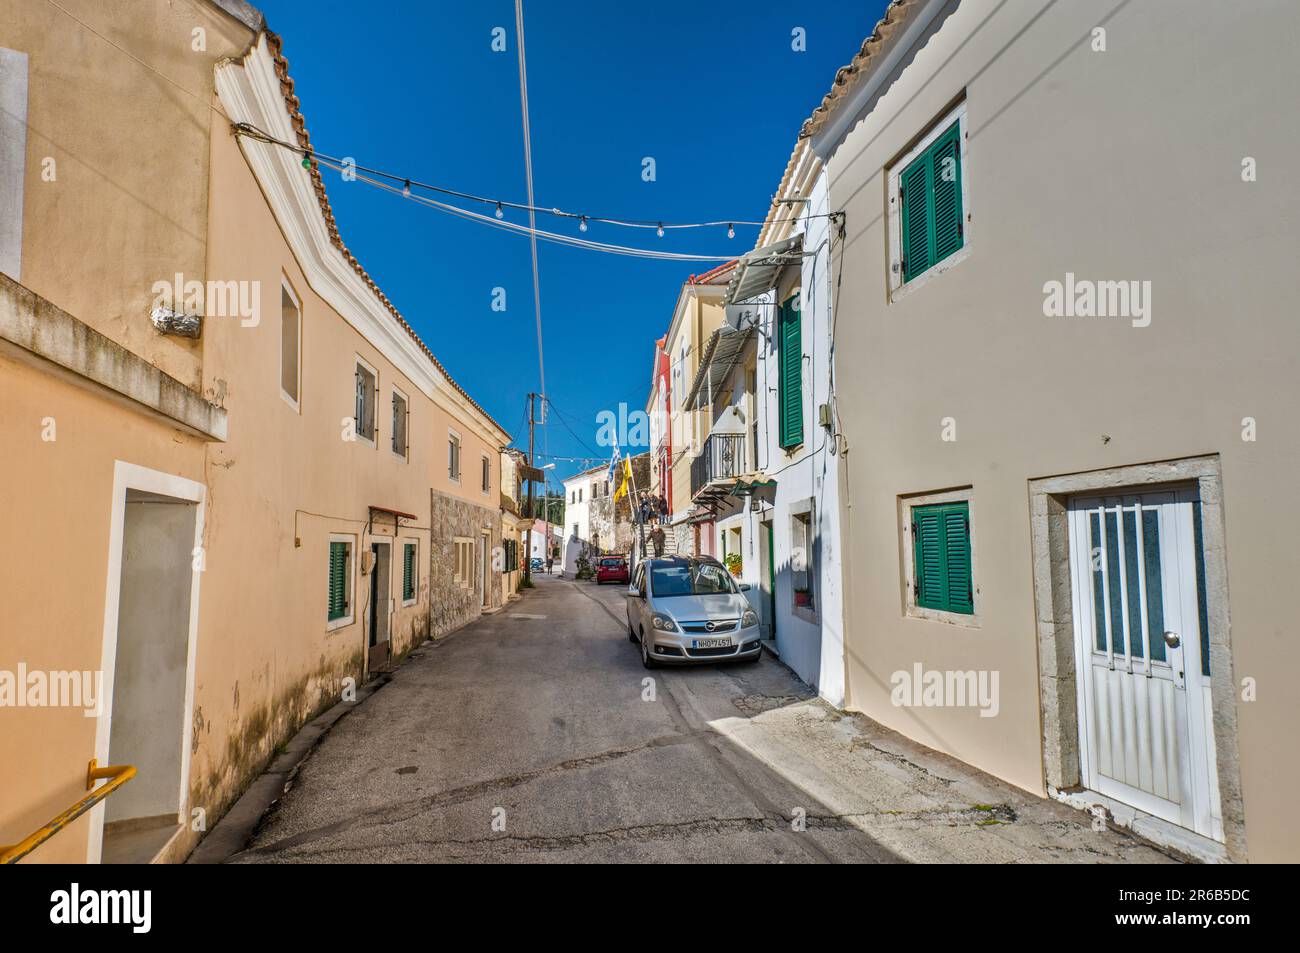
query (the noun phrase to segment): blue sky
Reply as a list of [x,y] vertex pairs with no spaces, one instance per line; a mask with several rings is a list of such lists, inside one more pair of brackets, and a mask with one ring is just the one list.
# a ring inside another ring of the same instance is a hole
[[[880,17],[886,0],[822,0],[817,3],[547,2],[525,2],[525,32],[536,205],[590,214],[659,221],[762,220],[796,139],[797,130]],[[460,190],[523,202],[526,196],[513,0],[454,3],[403,0],[373,6],[340,0],[259,0],[270,28],[280,34],[314,146],[324,153],[355,158],[358,163]],[[461,384],[526,448],[525,394],[540,389],[528,238],[471,223],[326,172],[326,185],[345,242]],[[665,332],[681,282],[712,265],[633,259],[538,243],[547,394],[578,435],[553,415],[537,445],[555,457],[592,456],[598,410],[645,407],[655,338]],[[720,229],[665,234],[593,224],[584,237],[607,242],[713,255],[739,255],[752,248],[758,229],[739,226],[732,240]],[[542,216],[537,227],[579,235],[576,225]],[[508,51],[490,49],[494,27],[507,30]],[[655,158],[657,181],[642,181],[641,161]],[[555,460],[558,477],[583,469],[584,463]],[[806,52],[791,50],[791,31],[806,30]],[[492,311],[493,288],[506,289],[506,311]]]

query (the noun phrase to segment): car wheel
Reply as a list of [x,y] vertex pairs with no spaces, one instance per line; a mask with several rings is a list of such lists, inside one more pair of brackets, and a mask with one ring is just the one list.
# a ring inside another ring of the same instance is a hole
[[640,640],[641,646],[641,653],[643,668],[650,669],[657,667],[657,662],[649,655],[649,645],[643,634]]

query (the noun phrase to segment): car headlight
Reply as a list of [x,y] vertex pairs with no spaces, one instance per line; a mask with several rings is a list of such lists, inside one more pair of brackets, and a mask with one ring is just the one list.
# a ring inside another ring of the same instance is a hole
[[741,628],[748,628],[759,624],[759,619],[756,613],[751,609],[746,609],[741,620]]
[[652,618],[652,624],[653,628],[663,631],[676,631],[677,627],[673,619],[665,613],[655,613]]

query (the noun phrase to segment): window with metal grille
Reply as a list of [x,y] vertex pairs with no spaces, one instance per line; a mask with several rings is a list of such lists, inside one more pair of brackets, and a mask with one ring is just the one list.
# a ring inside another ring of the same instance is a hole
[[814,612],[816,607],[815,595],[817,571],[816,562],[816,547],[813,511],[809,510],[792,513],[790,523],[790,570],[793,604],[795,608]]
[[912,509],[913,570],[913,602],[918,607],[967,615],[974,613],[969,507],[969,501],[917,506]]

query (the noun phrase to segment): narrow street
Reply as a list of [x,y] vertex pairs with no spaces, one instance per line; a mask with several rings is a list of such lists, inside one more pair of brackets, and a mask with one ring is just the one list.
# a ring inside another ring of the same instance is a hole
[[[771,656],[754,663],[646,671],[625,634],[623,588],[540,576],[526,597],[442,640],[422,645],[384,688],[340,721],[303,765],[290,791],[266,819],[250,847],[231,860],[238,863],[490,861],[495,862],[830,862],[967,861],[1162,862],[1168,857],[1123,833],[1091,831],[1087,815],[1037,799],[862,719],[833,711]],[[643,699],[647,677],[653,678],[653,700]]]

